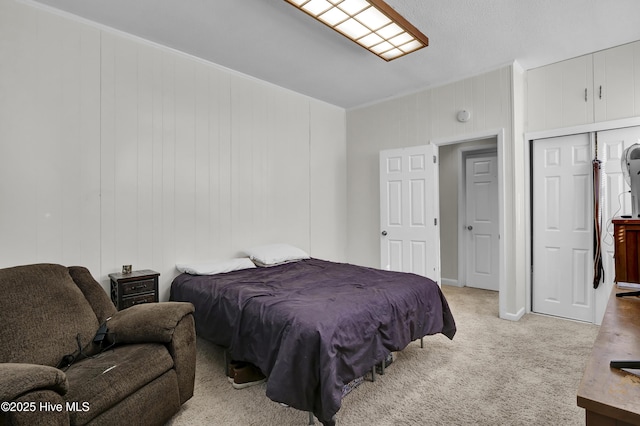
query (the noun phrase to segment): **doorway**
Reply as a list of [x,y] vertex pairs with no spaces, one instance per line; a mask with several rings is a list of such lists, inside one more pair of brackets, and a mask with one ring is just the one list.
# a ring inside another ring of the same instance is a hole
[[[442,284],[458,286],[470,286],[498,291],[500,282],[499,273],[499,252],[498,237],[499,231],[498,188],[497,137],[487,137],[444,145],[439,148],[439,197],[441,225],[440,230],[442,274]],[[489,187],[479,181],[487,181],[482,177],[476,179],[484,191],[489,190],[490,198],[482,198],[478,205],[475,198],[477,191],[467,188],[467,164],[479,159],[478,170],[480,176],[484,174],[483,169],[487,165],[482,158],[490,160],[488,174],[494,176]],[[491,252],[479,251],[482,244],[488,242]],[[477,212],[484,218],[475,221],[468,219]],[[488,217],[491,224],[491,236],[485,233]]]
[[[500,238],[506,234],[506,219],[505,202],[508,198],[506,194],[505,183],[505,129],[499,129],[474,132],[469,134],[450,137],[433,139],[431,143],[434,147],[434,153],[440,163],[441,160],[440,151],[450,145],[458,145],[471,142],[479,144],[485,143],[490,140],[493,147],[497,148],[498,189],[499,243],[498,275],[499,301],[499,318],[516,321],[520,319],[525,312],[524,306],[511,312],[507,310],[507,293],[505,252],[506,254],[505,238]],[[436,188],[436,202],[440,203],[451,198],[439,182]],[[447,241],[457,241],[457,237],[448,234],[445,229],[439,227],[439,237],[440,241],[447,239]],[[458,263],[457,249],[455,253],[447,253]],[[454,233],[458,235],[458,227],[454,221]],[[447,166],[437,164],[438,170]],[[441,250],[441,261],[445,255]],[[438,209],[438,213],[443,213],[443,209]],[[449,284],[443,279],[443,284]],[[446,218],[440,215],[440,219]]]

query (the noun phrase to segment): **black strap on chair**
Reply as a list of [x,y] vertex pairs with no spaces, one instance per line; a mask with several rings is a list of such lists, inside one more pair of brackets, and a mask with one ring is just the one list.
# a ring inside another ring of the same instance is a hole
[[96,334],[92,340],[93,343],[99,346],[99,350],[98,353],[90,356],[85,354],[83,351],[83,345],[80,333],[76,335],[77,350],[73,353],[65,355],[56,366],[56,368],[66,371],[72,364],[85,358],[92,358],[109,349],[115,345],[115,337],[113,343],[103,347],[108,330],[106,321],[101,324]]

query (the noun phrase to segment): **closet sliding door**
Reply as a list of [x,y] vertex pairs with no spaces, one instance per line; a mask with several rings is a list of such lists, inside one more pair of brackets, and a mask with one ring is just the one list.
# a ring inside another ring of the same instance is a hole
[[[613,227],[611,220],[615,217],[631,213],[629,189],[622,175],[621,159],[625,149],[635,143],[640,143],[640,126],[536,140],[533,144],[531,172],[532,180],[532,311],[541,313],[600,324],[615,278]],[[593,281],[594,219],[598,219],[602,231],[600,240],[604,272],[604,278],[595,289]],[[601,162],[599,187],[600,191],[599,216],[594,218],[592,161],[595,157]]]
[[538,140],[533,142],[533,265],[532,290],[533,312],[590,322],[594,321],[593,292],[592,286],[593,232],[592,184],[591,173],[593,151],[588,133]]

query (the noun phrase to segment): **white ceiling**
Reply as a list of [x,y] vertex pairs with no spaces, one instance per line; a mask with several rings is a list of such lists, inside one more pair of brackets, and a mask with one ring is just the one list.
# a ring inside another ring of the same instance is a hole
[[472,76],[517,61],[525,70],[640,39],[640,0],[385,0],[429,38],[431,46],[394,61],[386,62],[281,0],[38,0],[38,2],[190,54],[234,70],[344,108],[350,108]]

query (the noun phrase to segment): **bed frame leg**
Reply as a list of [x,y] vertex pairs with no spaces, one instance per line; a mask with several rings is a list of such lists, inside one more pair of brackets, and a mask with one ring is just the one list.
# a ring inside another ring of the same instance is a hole
[[315,425],[315,423],[314,416],[312,412],[308,412],[309,418],[309,423],[307,424],[311,425]]
[[422,336],[420,339],[420,347],[423,348],[424,348],[424,339]]
[[372,368],[371,372],[372,376],[372,382],[375,382],[376,378],[375,368],[375,364]]

